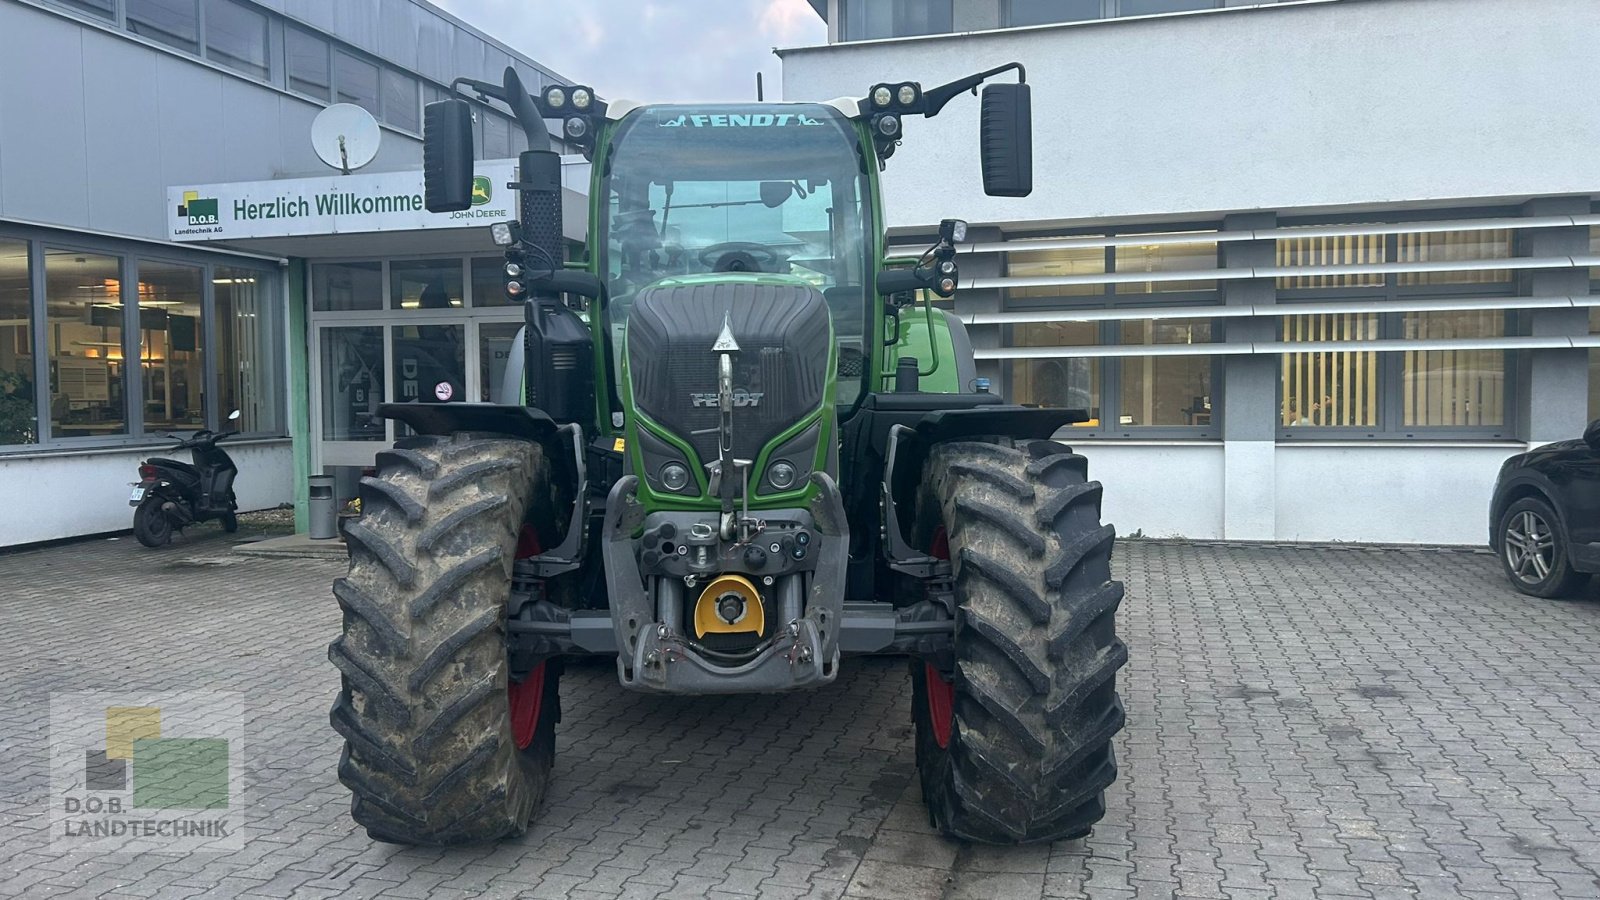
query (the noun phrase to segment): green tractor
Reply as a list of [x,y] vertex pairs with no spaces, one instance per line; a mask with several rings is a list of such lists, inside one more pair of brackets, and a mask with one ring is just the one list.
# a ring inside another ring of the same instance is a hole
[[[509,67],[500,86],[461,78],[425,115],[426,207],[438,213],[472,208],[472,103],[509,107],[534,147],[519,156],[519,221],[491,226],[505,253],[505,291],[526,307],[526,328],[502,403],[393,403],[381,409],[415,434],[377,455],[376,475],[361,480],[362,516],[346,527],[351,569],[332,589],[345,615],[329,656],[343,677],[331,724],[346,740],[338,775],[353,793],[352,815],[376,840],[449,845],[523,833],[551,777],[563,661],[578,655],[613,656],[623,688],[669,695],[774,692],[826,687],[855,654],[909,656],[916,759],[931,821],[948,836],[1011,844],[1085,836],[1104,813],[1103,791],[1116,777],[1112,738],[1125,721],[1114,678],[1128,656],[1114,629],[1123,586],[1111,578],[1112,527],[1100,524],[1101,485],[1088,480],[1085,459],[1049,438],[1085,412],[1009,406],[978,377],[964,325],[932,301],[955,292],[965,223],[949,219],[920,259],[887,260],[879,175],[911,116],[933,117],[952,99],[1007,71],[1018,80],[983,87],[980,134],[986,192],[1025,197],[1032,183],[1030,96],[1021,65],[1011,64],[926,90],[916,83],[877,84],[859,101],[698,105],[608,104],[587,87],[557,86],[531,96]],[[592,162],[587,249],[565,263],[560,168],[545,122],[553,119]]]

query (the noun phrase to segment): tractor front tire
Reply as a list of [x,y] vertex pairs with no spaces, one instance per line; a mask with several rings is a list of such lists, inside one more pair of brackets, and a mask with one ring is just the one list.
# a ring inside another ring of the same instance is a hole
[[1082,837],[1105,814],[1103,791],[1117,777],[1111,738],[1124,724],[1123,706],[1115,691],[1115,677],[1128,655],[1115,632],[1115,614],[1124,594],[1122,583],[1111,580],[1110,557],[1115,530],[1100,523],[1101,485],[1087,480],[1086,460],[1053,441],[1035,441],[1016,448],[990,443],[964,442],[940,444],[931,451],[917,505],[917,535],[921,546],[952,561],[956,604],[953,671],[942,671],[933,661],[913,660],[913,702],[917,761],[923,792],[934,826],[952,837],[987,843],[1010,844]]
[[545,789],[554,755],[554,726],[559,717],[556,663],[544,663],[516,685],[509,680],[505,622],[513,562],[531,501],[547,495],[548,468],[536,444],[492,436],[458,434],[451,437],[418,437],[377,454],[378,473],[361,482],[362,516],[344,527],[351,560],[349,574],[333,584],[343,615],[343,633],[329,648],[329,658],[342,674],[342,689],[330,715],[333,728],[347,740],[338,767],[339,779],[353,792],[352,817],[376,839],[401,844],[449,845],[493,840],[523,832]]

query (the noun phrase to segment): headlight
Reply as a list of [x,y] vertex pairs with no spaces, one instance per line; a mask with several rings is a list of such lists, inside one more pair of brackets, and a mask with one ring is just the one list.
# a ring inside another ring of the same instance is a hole
[[899,103],[906,106],[910,106],[915,102],[917,95],[915,87],[910,84],[904,84],[899,87],[898,92],[898,97]]
[[545,96],[546,103],[552,108],[560,108],[564,106],[566,101],[566,93],[561,87],[552,87]]
[[797,472],[793,464],[781,460],[769,466],[767,478],[773,487],[779,490],[786,490],[794,484]]
[[568,118],[565,122],[565,130],[568,136],[574,139],[580,139],[586,135],[588,127],[585,119],[576,117]]
[[491,225],[491,234],[494,244],[501,246],[507,246],[513,243],[514,237],[510,224],[506,222],[498,222]]
[[887,107],[892,102],[893,96],[890,90],[887,86],[877,86],[872,93],[872,100],[875,105],[879,107]]
[[900,121],[897,116],[889,115],[881,116],[877,121],[877,128],[882,136],[891,138],[897,135],[900,130]]
[[660,469],[660,477],[664,486],[675,492],[683,490],[689,484],[689,471],[683,464],[675,462],[669,462]]
[[573,105],[576,109],[583,110],[589,107],[592,99],[589,91],[582,88],[578,88],[573,90],[571,97]]

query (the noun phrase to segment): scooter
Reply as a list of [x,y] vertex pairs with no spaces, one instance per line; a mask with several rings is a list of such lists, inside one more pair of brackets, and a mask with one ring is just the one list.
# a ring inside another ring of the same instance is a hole
[[[139,468],[140,481],[135,483],[128,504],[135,508],[133,529],[136,539],[146,547],[154,548],[168,544],[174,530],[212,519],[219,519],[226,533],[237,531],[236,501],[232,485],[238,470],[229,455],[217,445],[220,441],[238,434],[237,430],[218,432],[203,429],[187,439],[180,439],[174,448],[191,450],[193,464],[162,457],[149,457]],[[236,409],[227,418],[235,422],[241,413]]]

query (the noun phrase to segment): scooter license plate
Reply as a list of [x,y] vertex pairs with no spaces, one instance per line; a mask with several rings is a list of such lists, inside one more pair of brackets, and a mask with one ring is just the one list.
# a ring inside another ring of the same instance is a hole
[[144,487],[136,487],[131,490],[129,500],[130,504],[135,504],[143,500],[146,490]]

